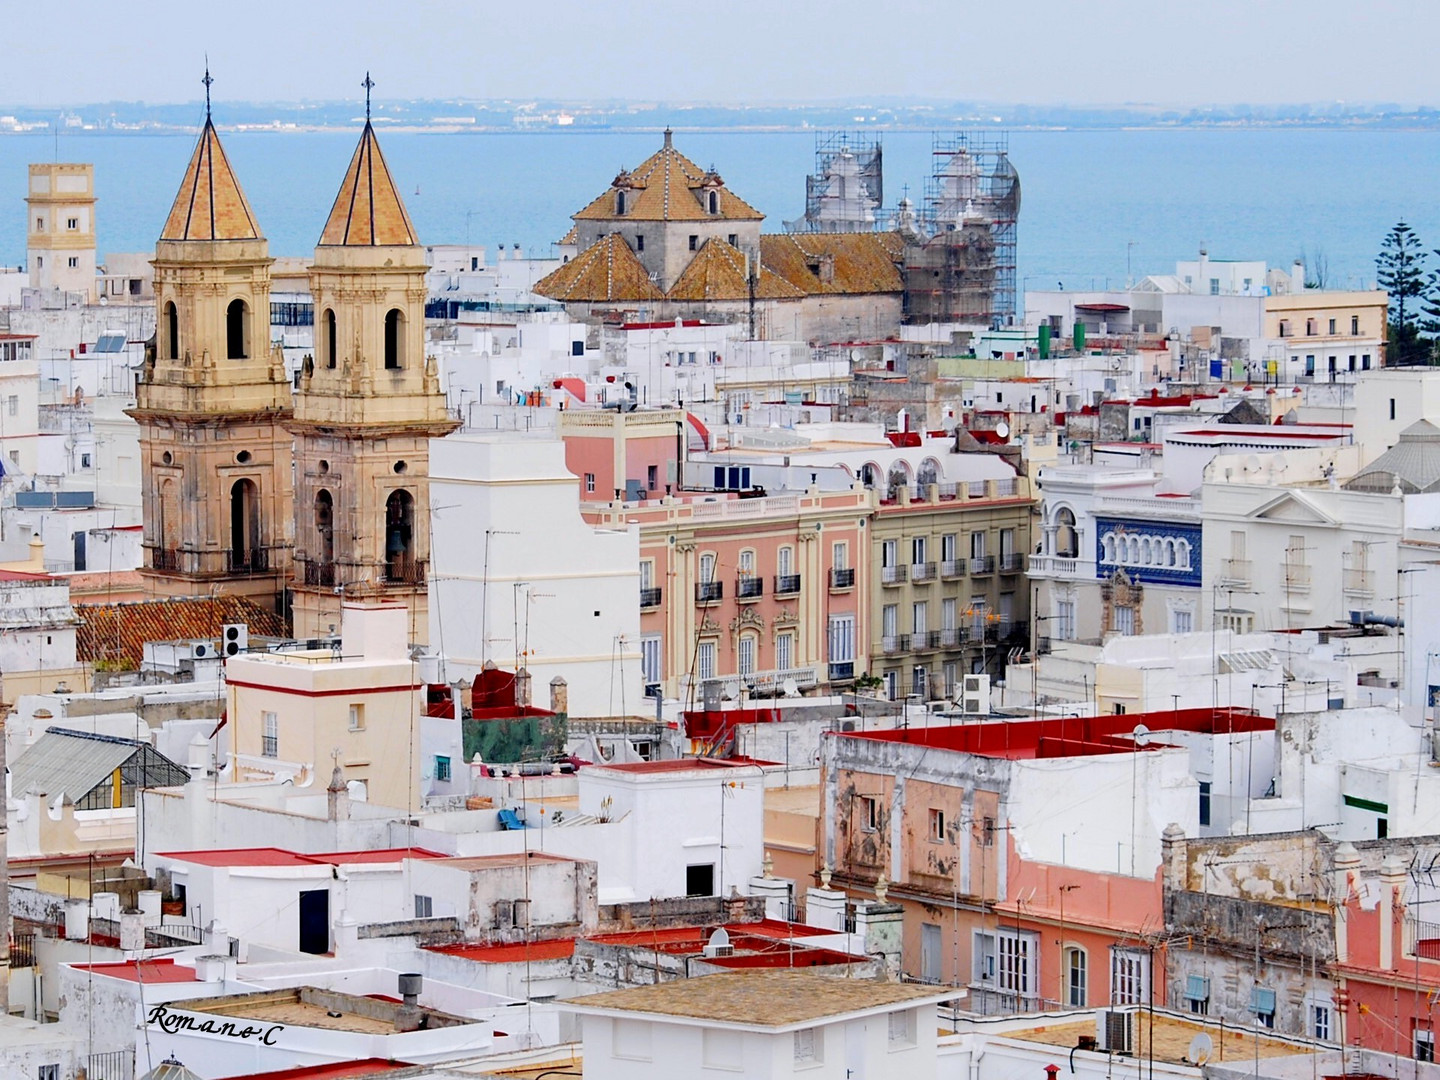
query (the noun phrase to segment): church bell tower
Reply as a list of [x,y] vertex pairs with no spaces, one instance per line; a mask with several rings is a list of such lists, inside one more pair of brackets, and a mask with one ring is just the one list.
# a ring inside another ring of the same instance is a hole
[[370,123],[369,89],[374,85],[366,75],[366,123],[317,246],[310,277],[315,313],[315,354],[305,360],[288,429],[295,435],[295,521],[294,632],[299,637],[322,636],[339,625],[342,600],[361,596],[391,599],[408,606],[412,640],[424,641],[427,634],[427,572],[430,553],[429,441],[459,426],[448,413],[433,359],[425,355],[426,258]]
[[281,351],[270,342],[270,259],[267,244],[227,158],[211,118],[206,70],[206,121],[157,244],[153,264],[158,329],[137,382],[135,406],[126,412],[140,425],[146,590],[153,596],[242,595],[277,609],[290,571],[291,441],[282,424],[290,412],[291,396]]

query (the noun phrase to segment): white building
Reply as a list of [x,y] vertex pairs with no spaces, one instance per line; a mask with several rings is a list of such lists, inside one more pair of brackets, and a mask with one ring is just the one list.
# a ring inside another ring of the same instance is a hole
[[447,680],[473,676],[487,660],[528,670],[537,693],[558,676],[567,681],[570,716],[611,716],[639,706],[644,700],[639,648],[639,530],[600,530],[585,523],[580,516],[580,480],[566,469],[564,443],[534,438],[458,434],[432,443],[430,477],[433,512],[430,641],[443,655]]
[[792,1077],[840,1080],[862,1077],[909,1077],[919,1080],[936,1077],[937,1004],[955,991],[858,979],[842,979],[799,971],[739,971],[590,996],[566,1002],[564,1008],[582,1017],[585,1075],[592,1080],[673,1080],[731,1072],[763,1080]]

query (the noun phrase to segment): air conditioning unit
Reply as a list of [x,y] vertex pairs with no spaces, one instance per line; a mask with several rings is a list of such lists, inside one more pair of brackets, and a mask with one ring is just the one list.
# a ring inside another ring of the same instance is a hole
[[232,657],[244,652],[248,651],[248,628],[246,624],[225,624],[222,628],[221,646],[225,657]]
[[1096,1031],[1097,1049],[1101,1051],[1120,1054],[1133,1054],[1134,1048],[1132,1013],[1106,1010],[1098,1013],[1096,1019]]
[[205,640],[193,640],[189,642],[188,655],[190,659],[211,659],[217,656],[218,652],[213,642]]
[[990,676],[982,674],[964,676],[962,685],[961,708],[965,715],[990,715]]

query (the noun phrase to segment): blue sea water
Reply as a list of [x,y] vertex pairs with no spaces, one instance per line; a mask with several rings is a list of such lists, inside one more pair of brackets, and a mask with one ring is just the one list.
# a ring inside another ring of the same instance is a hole
[[[1440,202],[1435,196],[1440,134],[1423,132],[1253,129],[1019,131],[1010,135],[1010,154],[1022,180],[1018,267],[1022,288],[1119,286],[1129,274],[1168,273],[1205,243],[1212,258],[1261,259],[1282,267],[1301,255],[1324,256],[1331,288],[1373,284],[1375,255],[1386,230],[1403,217],[1430,246],[1440,247]],[[658,133],[572,132],[434,134],[382,133],[382,144],[424,243],[520,244],[526,253],[542,254],[569,228],[569,215],[602,191],[621,166],[633,166],[659,146]],[[228,133],[222,138],[276,256],[310,254],[357,139],[353,133]],[[95,163],[101,253],[151,250],[194,144],[192,136],[81,134],[61,135],[60,159]],[[715,166],[732,189],[768,215],[767,230],[803,212],[804,178],[813,166],[814,136],[808,133],[680,132],[675,145],[700,164]],[[25,170],[29,161],[54,159],[57,147],[50,136],[0,136],[0,237],[0,264],[23,263]],[[931,166],[931,135],[923,132],[884,133],[886,202],[893,206],[906,184],[917,202]]]

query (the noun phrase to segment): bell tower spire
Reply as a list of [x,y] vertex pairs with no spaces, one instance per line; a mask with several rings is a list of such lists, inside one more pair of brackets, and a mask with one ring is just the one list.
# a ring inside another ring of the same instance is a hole
[[135,406],[127,411],[140,426],[146,587],[153,596],[230,593],[277,605],[289,569],[291,482],[289,442],[280,423],[290,412],[290,394],[282,354],[271,345],[269,329],[271,260],[268,247],[211,121],[208,61],[203,80],[207,97],[206,120],[155,248],[154,269],[157,329],[138,380]]
[[379,597],[405,603],[411,613],[411,634],[422,642],[429,631],[426,592],[430,533],[428,441],[454,430],[459,423],[449,415],[433,358],[425,354],[426,257],[370,122],[369,94],[375,82],[366,73],[367,119],[320,237],[310,275],[315,314],[315,354],[303,362],[288,429],[295,435],[294,517],[296,538],[293,616],[296,635],[322,636],[339,621],[344,598]]

